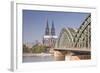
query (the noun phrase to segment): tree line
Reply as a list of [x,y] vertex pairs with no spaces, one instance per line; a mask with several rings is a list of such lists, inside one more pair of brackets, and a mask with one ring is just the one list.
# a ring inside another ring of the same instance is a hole
[[49,50],[49,48],[47,46],[41,45],[36,44],[32,46],[32,48],[27,47],[24,43],[23,46],[23,53],[39,53],[48,52]]

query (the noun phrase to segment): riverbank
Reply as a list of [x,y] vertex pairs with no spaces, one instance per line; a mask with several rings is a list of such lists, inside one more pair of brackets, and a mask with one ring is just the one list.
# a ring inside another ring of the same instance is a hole
[[31,56],[53,56],[53,54],[47,53],[23,53],[23,56],[28,56],[26,57]]

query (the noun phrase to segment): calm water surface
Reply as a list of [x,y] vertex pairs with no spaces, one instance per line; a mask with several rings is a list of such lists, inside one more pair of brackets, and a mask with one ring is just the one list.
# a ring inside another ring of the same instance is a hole
[[23,56],[23,62],[43,62],[50,61],[54,61],[54,57],[52,56]]

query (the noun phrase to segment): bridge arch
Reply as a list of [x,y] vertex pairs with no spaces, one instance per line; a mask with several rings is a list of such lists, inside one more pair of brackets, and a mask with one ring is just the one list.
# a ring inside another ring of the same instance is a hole
[[73,46],[73,41],[75,33],[75,29],[69,28],[63,28],[61,31],[57,41],[56,46],[58,48],[69,48]]
[[63,28],[61,31],[55,46],[57,48],[91,48],[91,15],[88,15],[84,21],[78,29],[68,28]]
[[76,60],[75,59],[77,60],[80,59],[78,60],[82,59],[80,60],[85,59],[91,59],[91,15],[88,15],[84,21],[83,22],[78,29],[68,28],[63,28],[61,31],[56,43],[54,51],[55,51],[55,55],[54,53],[55,57],[57,57],[55,56],[60,57],[56,59],[63,60],[64,60],[66,56],[66,53],[68,57],[68,54],[71,58],[69,59],[74,60],[72,59]]
[[74,44],[74,47],[83,48],[89,48],[90,50],[91,44],[91,15],[87,16],[87,17],[79,28],[77,32],[76,33],[76,34],[74,38],[74,42],[73,40]]

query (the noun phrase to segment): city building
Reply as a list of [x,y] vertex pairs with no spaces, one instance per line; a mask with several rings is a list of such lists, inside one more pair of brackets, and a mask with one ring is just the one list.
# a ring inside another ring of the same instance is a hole
[[54,25],[54,24],[53,20],[52,23],[51,30],[48,23],[48,19],[47,21],[45,31],[45,33],[43,37],[43,45],[47,46],[48,47],[53,48],[55,45],[57,38]]

